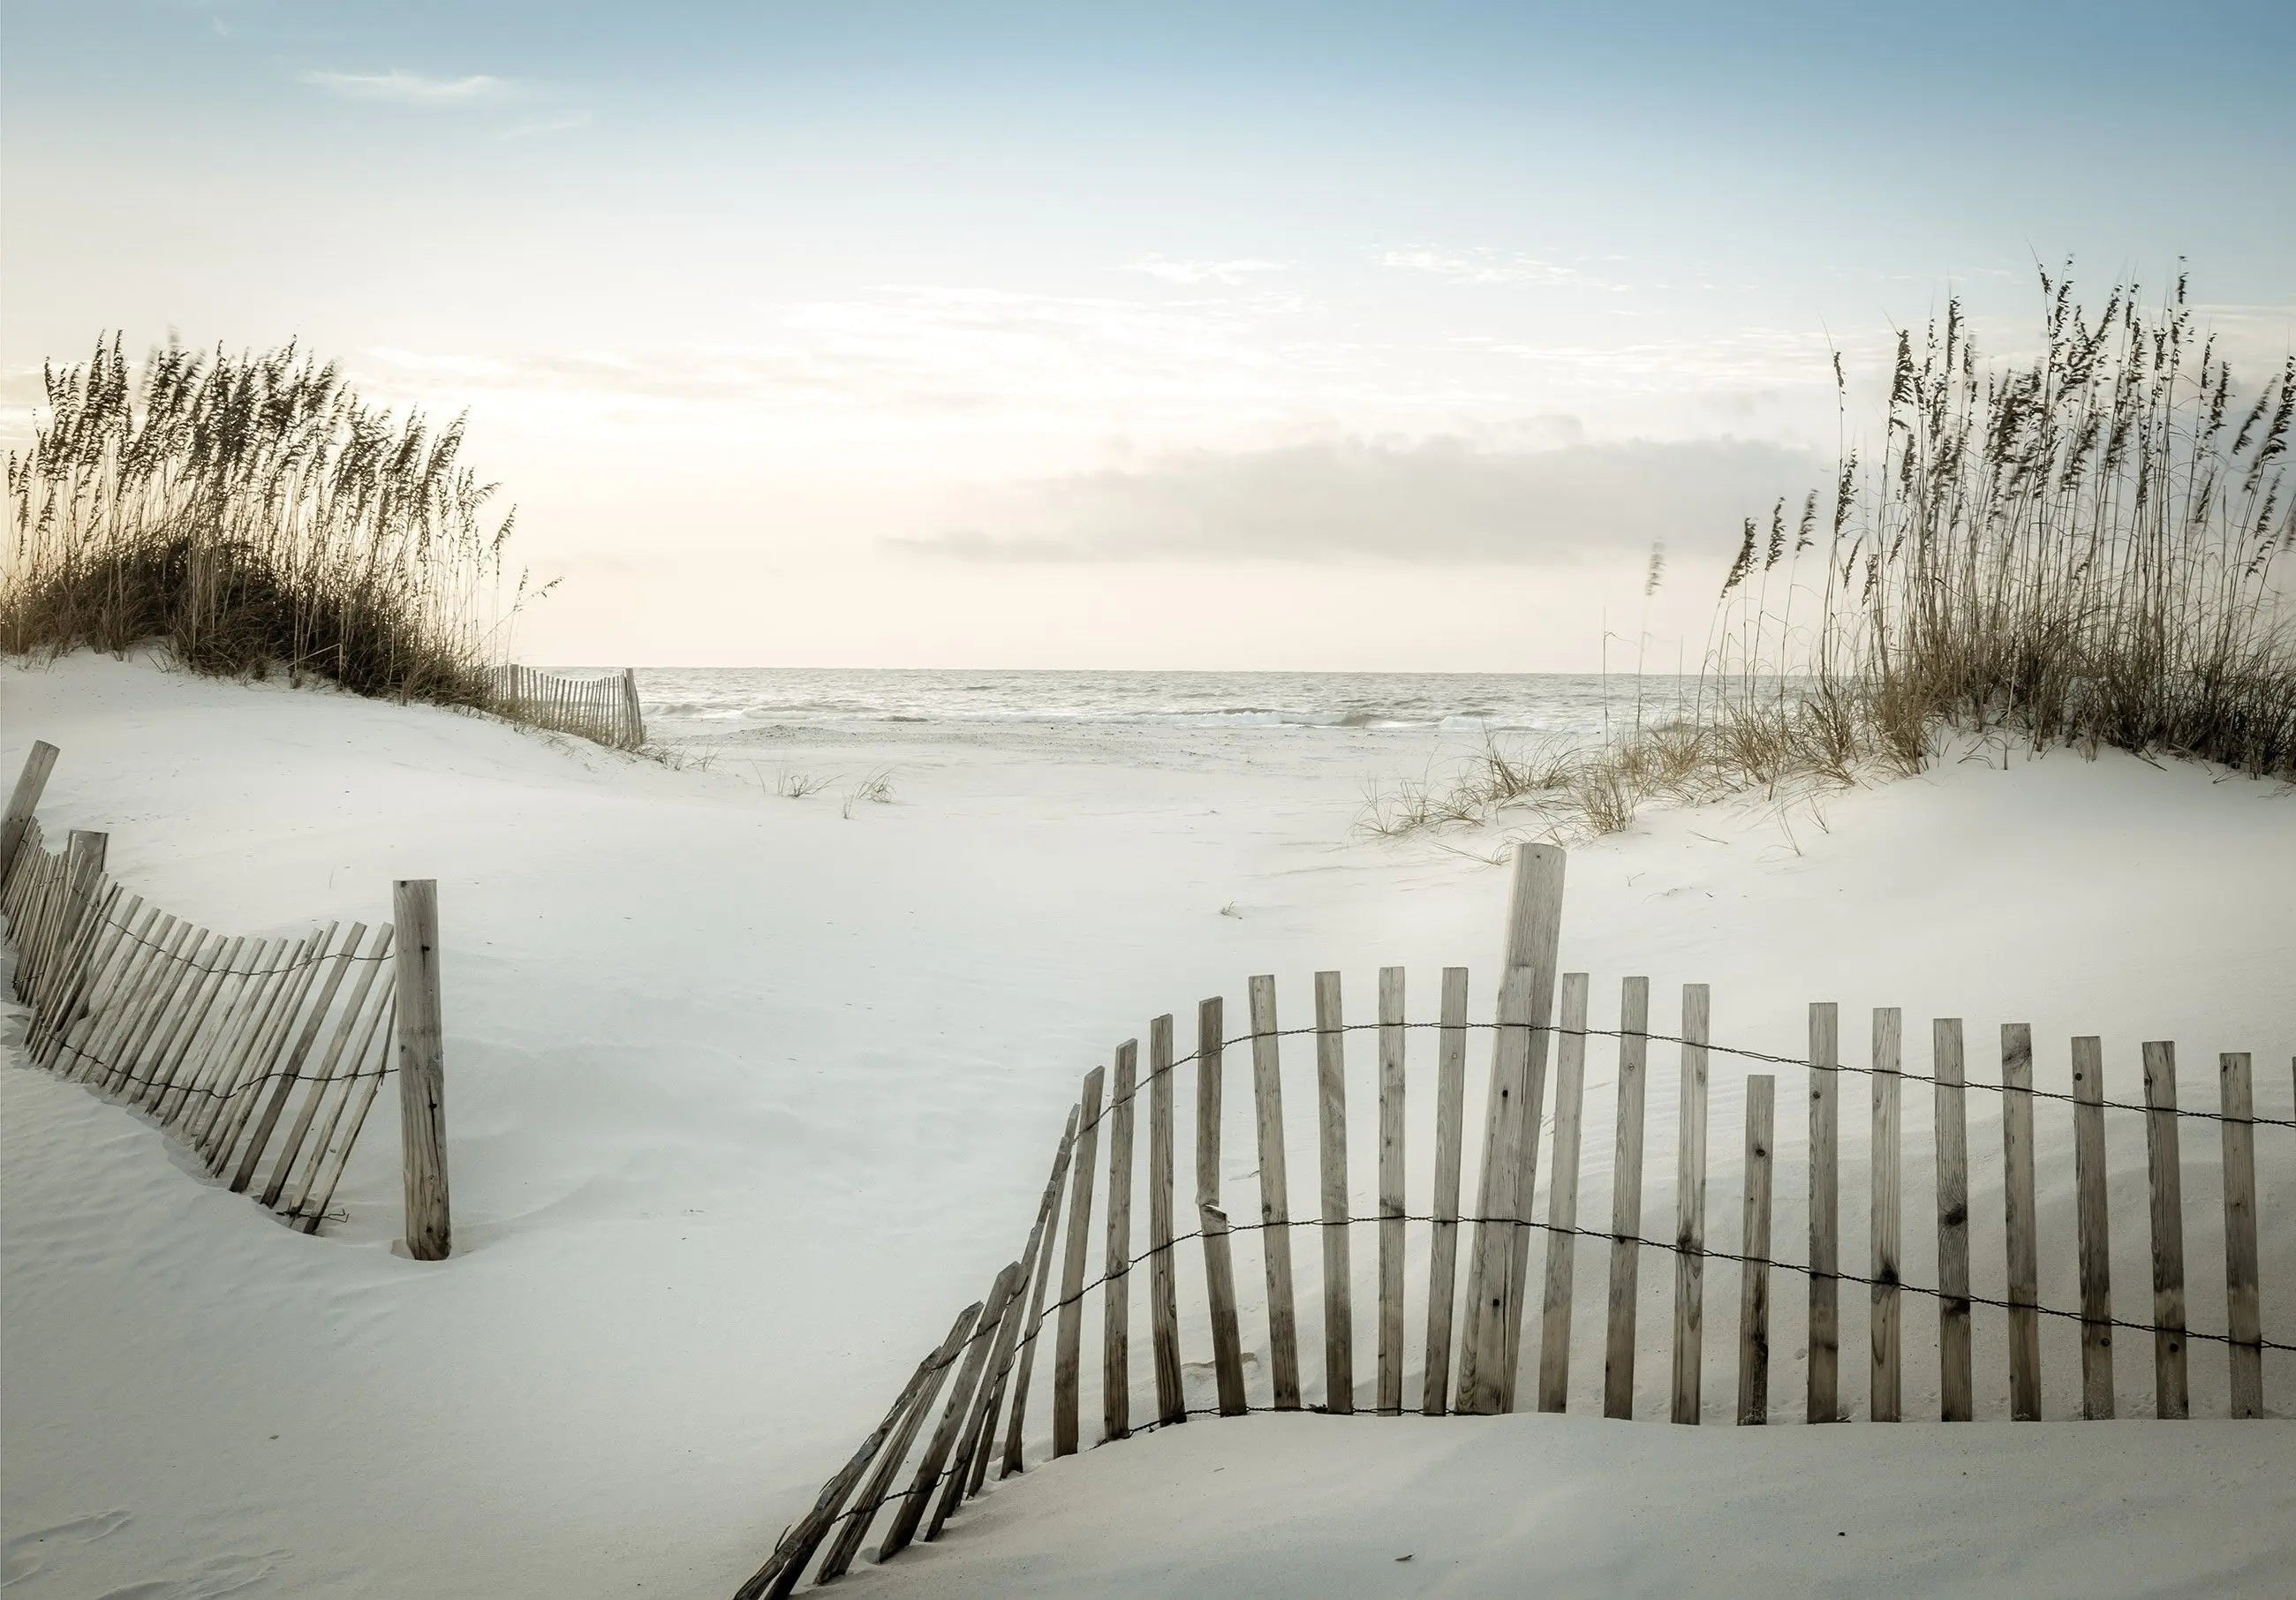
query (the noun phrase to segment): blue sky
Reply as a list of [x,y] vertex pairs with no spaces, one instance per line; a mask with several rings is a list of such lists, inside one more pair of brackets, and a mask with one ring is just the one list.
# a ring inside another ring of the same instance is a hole
[[1666,537],[1675,562],[1660,625],[1695,636],[1741,512],[1825,476],[1836,438],[1826,345],[1865,371],[1900,320],[1964,291],[1995,349],[2030,337],[2034,258],[2161,284],[2186,254],[2209,317],[2249,364],[2276,363],[2296,337],[2295,6],[688,5],[92,3],[6,6],[0,61],[0,367],[15,432],[40,359],[77,354],[101,328],[246,347],[301,337],[392,400],[472,413],[477,458],[520,504],[528,559],[568,580],[527,628],[536,658],[918,664],[1564,668],[1593,659],[1603,608],[1636,605],[1649,540]]

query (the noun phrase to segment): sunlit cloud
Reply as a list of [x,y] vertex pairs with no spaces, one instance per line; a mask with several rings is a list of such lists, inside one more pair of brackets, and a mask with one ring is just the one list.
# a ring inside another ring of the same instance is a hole
[[341,98],[414,107],[435,107],[494,104],[517,98],[526,91],[520,82],[487,73],[448,78],[429,76],[398,69],[376,74],[315,70],[301,72],[299,80]]
[[1126,270],[1154,276],[1175,283],[1191,286],[1211,284],[1233,286],[1246,283],[1254,276],[1283,270],[1283,264],[1257,258],[1213,261],[1174,260],[1153,255],[1126,265]]
[[1591,274],[1580,268],[1523,254],[1510,254],[1487,250],[1452,253],[1423,246],[1384,251],[1379,264],[1389,268],[1425,274],[1453,282],[1484,284],[1525,283],[1586,288],[1610,292],[1624,292],[1632,286]]

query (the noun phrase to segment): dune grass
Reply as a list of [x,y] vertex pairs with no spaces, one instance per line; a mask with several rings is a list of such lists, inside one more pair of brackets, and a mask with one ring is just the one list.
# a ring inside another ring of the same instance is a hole
[[504,553],[515,514],[489,519],[494,489],[462,464],[463,419],[433,430],[418,413],[400,418],[360,400],[337,369],[290,347],[261,354],[203,354],[172,346],[132,366],[115,335],[82,365],[45,371],[45,412],[29,447],[7,459],[9,539],[0,578],[0,651],[32,657],[87,647],[119,652],[158,643],[190,670],[217,676],[327,679],[357,693],[514,713],[489,681],[509,620],[537,594],[520,574],[505,596]]
[[1616,832],[1644,800],[1785,790],[1923,769],[1950,738],[1975,734],[2031,749],[2115,750],[2211,762],[2255,777],[2296,782],[2296,611],[2288,581],[2296,537],[2286,455],[2296,408],[2296,357],[2260,385],[2243,386],[2195,323],[2182,275],[2161,304],[2146,308],[2134,284],[2118,285],[2093,315],[2074,299],[2068,278],[2042,271],[2043,339],[2030,359],[1989,364],[1972,346],[1957,299],[1923,335],[1900,330],[1879,451],[1845,453],[1833,486],[1746,523],[1722,591],[1694,698],[1667,720],[1577,749],[1549,744],[1514,753],[1493,745],[1443,792],[1407,784],[1375,795],[1365,825],[1391,833],[1530,808],[1559,833]]

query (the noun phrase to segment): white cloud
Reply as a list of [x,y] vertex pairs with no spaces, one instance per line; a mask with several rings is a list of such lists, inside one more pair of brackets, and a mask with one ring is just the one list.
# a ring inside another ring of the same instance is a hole
[[1625,292],[1630,285],[1594,275],[1578,268],[1522,254],[1505,254],[1483,248],[1464,253],[1448,252],[1423,246],[1383,252],[1379,264],[1392,269],[1415,271],[1455,282],[1476,283],[1527,283],[1587,288],[1611,292]]
[[1218,261],[1171,260],[1153,254],[1144,259],[1127,264],[1126,270],[1149,275],[1175,283],[1192,286],[1210,283],[1233,286],[1244,283],[1252,276],[1283,270],[1283,264],[1259,258],[1244,258]]
[[452,78],[430,77],[395,68],[381,73],[364,73],[315,70],[301,73],[301,81],[342,98],[419,107],[497,104],[522,94],[524,86],[514,80],[488,74],[475,74]]

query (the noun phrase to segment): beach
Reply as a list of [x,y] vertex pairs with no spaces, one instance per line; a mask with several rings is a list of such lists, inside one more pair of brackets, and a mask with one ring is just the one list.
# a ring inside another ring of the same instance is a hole
[[[730,1594],[1026,1232],[1078,1078],[1167,1012],[1189,1030],[1197,1000],[1273,972],[1288,1022],[1307,1021],[1310,973],[1336,969],[1365,1018],[1380,966],[1406,968],[1414,1016],[1431,1013],[1439,967],[1468,965],[1486,1015],[1505,896],[1505,826],[1382,841],[1359,830],[1366,785],[1443,768],[1480,743],[1488,718],[1350,715],[1341,692],[1146,716],[1123,686],[1107,714],[955,716],[931,693],[810,713],[640,670],[662,761],[623,756],[465,715],[84,656],[0,675],[0,767],[43,737],[62,747],[43,823],[108,831],[113,874],[178,913],[249,934],[388,914],[393,878],[439,881],[455,1256],[437,1265],[402,1258],[396,1137],[363,1142],[322,1236],[305,1238],[197,1175],[148,1124],[73,1086],[13,1066],[0,1074],[12,1594]],[[1622,976],[1648,975],[1661,1022],[1688,981],[1712,985],[1715,1040],[1797,1059],[1810,1000],[1840,1001],[1846,1044],[1874,1005],[1903,1006],[1910,1050],[1939,1015],[1966,1018],[1976,1081],[2001,1022],[2034,1025],[2037,1085],[2062,1087],[2070,1036],[2101,1035],[2112,1087],[2134,1094],[2139,1040],[2177,1039],[2200,1100],[2218,1050],[2255,1053],[2259,1116],[2292,1115],[2287,977],[2296,967],[2296,808],[2286,789],[2180,763],[1970,747],[1915,777],[1805,800],[1648,809],[1627,833],[1572,846],[1561,954],[1613,1018]],[[1000,1484],[935,1547],[856,1577],[895,1593],[960,1587],[1062,1593],[1062,1563],[1112,1540],[1104,1501],[1184,1448],[1254,1451],[1303,1503],[1324,1430],[1408,1428],[1412,1482],[1513,1473],[1525,1496],[1584,1449],[1621,1486],[1663,1484],[1691,1516],[1775,1523],[1790,1496],[1740,1506],[1734,1481],[1795,1453],[1908,1547],[1968,1498],[1890,1499],[1893,1449],[1862,1429],[1829,1431],[1818,1458],[1792,1435],[1713,1445],[1652,1478],[1592,1422],[1514,1416],[1463,1433],[1374,1418],[1216,1423]],[[2039,1558],[2143,1471],[2157,1517],[2223,1481],[2269,1481],[2252,1433],[2218,1451],[2120,1448],[2158,1424],[2121,1432],[1980,1429],[1906,1458],[1934,1475],[1994,1462],[2031,1474],[2046,1436],[2059,1476],[2095,1494],[2042,1496],[1997,1537]],[[2222,1517],[2210,1592],[2254,1594],[2296,1549],[2283,1518]],[[2143,1300],[2143,1120],[2112,1125],[2117,1279]],[[1712,1240],[1734,1239],[1744,1062],[1715,1060]],[[2043,1301],[2074,1299],[2067,1141],[2042,1142]],[[2000,1140],[1990,1105],[1971,1109],[1978,1292],[1999,1276]],[[2296,1272],[2296,1239],[2273,1223],[2296,1183],[2285,1142],[2259,1141],[2267,1309]],[[1781,1078],[1778,1255],[1800,1259],[1800,1097]],[[1931,1275],[1925,1105],[1908,1117],[1908,1278]],[[1607,1197],[1611,1057],[1589,1053],[1584,1207]],[[1200,1551],[1203,1581],[1277,1593],[1242,1537]],[[2078,1403],[2077,1329],[2043,1329],[2049,1414]],[[1798,1279],[1779,1289],[1779,1421],[1800,1398]],[[2224,1261],[2197,1238],[2190,1259],[2194,1327],[2221,1326]],[[1448,1568],[1397,1549],[1356,1593],[1419,1592]],[[2213,1139],[2187,1131],[2184,1186],[2195,1215],[2218,1202]],[[1998,1318],[1979,1313],[1980,1417],[2004,1415]],[[1595,696],[1516,686],[1565,731],[1601,721]],[[2123,1415],[2148,1409],[2150,1352],[2125,1340],[2116,1359]],[[1600,1391],[1601,1329],[1575,1329],[1574,1410]],[[2194,1345],[2194,1413],[2223,1415],[2222,1356]],[[2156,1592],[2102,1546],[2085,1593]],[[1652,1126],[1672,1127],[1674,1060],[1657,1046],[1649,1087]],[[1729,1421],[1730,1340],[1710,1349],[1707,1422]],[[1182,1317],[1192,1396],[1209,1383],[1200,1314]],[[1935,1415],[1936,1374],[1907,1372],[1908,1415]],[[1620,1570],[1642,1592],[1685,1579],[1664,1562]],[[1663,1415],[1664,1372],[1640,1374],[1639,1414]],[[1935,1310],[1908,1309],[1909,1348],[1932,1349]],[[1347,1069],[1369,1104],[1375,1063],[1362,1039]],[[1503,1559],[1454,1528],[1445,1559]],[[1653,1232],[1672,1204],[1663,1171],[1645,1190]],[[1236,1193],[1255,1170],[1246,1137],[1227,1156]],[[2285,1356],[2267,1352],[2267,1394],[2296,1380]],[[1477,1429],[1521,1431],[1527,1448],[1494,1453]],[[1722,1326],[1735,1275],[1718,1268],[1710,1289]],[[1376,1496],[1359,1470],[1326,1508]],[[800,772],[829,781],[797,800],[775,786]],[[1304,1207],[1312,1153],[1291,1163]],[[1653,1320],[1669,1286],[1645,1272]],[[1864,1337],[1853,1295],[1842,1349]]]

